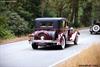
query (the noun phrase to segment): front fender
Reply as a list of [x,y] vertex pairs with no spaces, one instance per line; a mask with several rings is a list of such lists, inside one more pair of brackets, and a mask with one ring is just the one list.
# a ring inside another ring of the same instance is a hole
[[62,40],[62,36],[64,36],[62,32],[61,34],[58,35],[57,41],[57,45],[60,45]]
[[70,38],[71,42],[72,40],[73,42],[78,35],[79,34],[81,34],[77,31],[75,31]]

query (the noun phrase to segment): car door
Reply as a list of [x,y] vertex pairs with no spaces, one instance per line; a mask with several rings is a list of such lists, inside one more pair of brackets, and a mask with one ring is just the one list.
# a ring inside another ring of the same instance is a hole
[[68,36],[68,30],[69,26],[68,28],[68,23],[65,19],[63,22],[64,22],[64,34],[67,40]]

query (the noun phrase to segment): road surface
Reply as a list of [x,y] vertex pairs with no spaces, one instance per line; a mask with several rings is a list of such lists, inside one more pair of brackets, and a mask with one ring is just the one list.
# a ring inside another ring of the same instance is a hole
[[29,41],[23,41],[12,43],[11,43],[4,45],[0,45],[0,67],[47,67],[52,66],[52,65],[57,63],[63,59],[67,58],[65,59],[67,59],[79,53],[86,48],[89,48],[87,47],[91,46],[92,43],[100,42],[100,35],[90,35],[88,29],[83,29],[85,30],[81,30],[80,33],[81,33],[79,37],[79,41],[78,44],[80,45],[75,45],[69,44],[73,46],[68,47],[63,50],[57,49],[58,48],[49,47],[45,48],[41,48],[37,50],[33,50],[31,47],[31,45],[27,42]]

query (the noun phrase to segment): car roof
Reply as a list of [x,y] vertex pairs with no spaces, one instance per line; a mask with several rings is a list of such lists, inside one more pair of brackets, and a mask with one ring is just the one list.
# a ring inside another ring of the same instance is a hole
[[35,21],[49,21],[52,20],[50,21],[56,20],[54,21],[59,20],[67,20],[64,18],[36,18]]

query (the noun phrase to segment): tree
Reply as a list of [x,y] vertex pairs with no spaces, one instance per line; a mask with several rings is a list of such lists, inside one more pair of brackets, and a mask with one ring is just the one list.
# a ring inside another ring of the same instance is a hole
[[4,39],[13,38],[14,36],[15,35],[10,32],[12,31],[8,29],[8,26],[6,20],[7,22],[7,17],[1,16],[0,17],[0,39]]
[[71,0],[71,15],[70,22],[72,22],[72,25],[76,27],[80,26],[78,24],[78,12],[79,4],[79,0]]
[[92,19],[99,19],[100,21],[100,0],[92,0],[93,5],[92,6],[93,10],[92,8]]
[[8,24],[9,28],[14,34],[18,36],[23,35],[25,35],[29,30],[28,26],[28,22],[26,21],[22,18],[15,12],[10,12],[10,10],[7,14],[8,20]]
[[[63,17],[63,16],[65,12],[64,12],[68,6],[67,3],[70,1],[68,0],[49,0],[49,4],[52,9],[53,10],[54,10],[57,15],[57,17]],[[66,12],[67,12],[67,11],[66,10]]]

